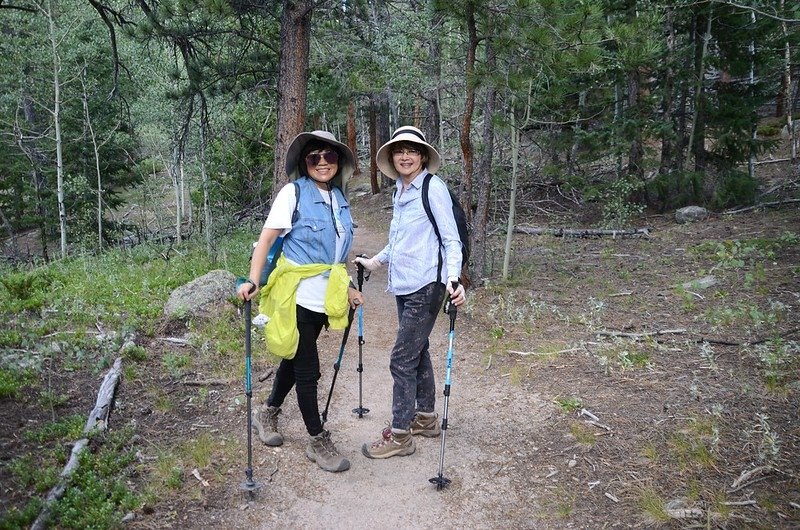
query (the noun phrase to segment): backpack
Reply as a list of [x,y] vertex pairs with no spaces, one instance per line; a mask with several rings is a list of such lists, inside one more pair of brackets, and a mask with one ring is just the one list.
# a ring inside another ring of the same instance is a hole
[[[274,269],[282,251],[284,236],[279,236],[270,248],[267,255],[264,266],[262,268],[261,276],[259,282],[259,287],[264,287],[267,283],[269,276]],[[299,215],[298,208],[299,210],[300,191],[299,186],[296,181],[293,183],[295,187],[296,203],[292,218],[292,225],[297,221]]]
[[[468,275],[468,263],[470,252],[469,231],[465,212],[457,197],[448,185],[447,188],[451,198],[453,215],[457,226],[462,252],[462,268],[460,281],[466,288],[469,284]],[[435,233],[440,244],[437,274],[440,278],[443,265],[443,258],[442,251],[443,241],[435,219],[430,206],[429,193],[430,181],[434,174],[428,173],[424,178],[422,188],[422,201],[424,209],[433,227]]]

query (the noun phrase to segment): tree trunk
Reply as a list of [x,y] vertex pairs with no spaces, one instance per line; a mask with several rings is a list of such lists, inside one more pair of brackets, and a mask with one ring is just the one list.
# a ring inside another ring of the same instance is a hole
[[[706,58],[711,37],[711,29],[713,14],[710,9],[707,15],[705,32],[701,37],[697,34],[695,45],[696,53],[695,68],[696,80],[694,98],[694,104],[686,162],[685,166],[688,167],[689,157],[694,154],[695,171],[703,171],[705,167],[705,138],[704,81],[706,66]],[[699,190],[694,190],[696,195]]]
[[202,182],[203,196],[203,205],[205,220],[205,237],[208,256],[213,256],[214,249],[213,244],[212,215],[210,200],[210,179],[206,169],[205,160],[205,153],[207,138],[207,132],[206,128],[207,124],[205,120],[201,120],[200,129],[200,166]]
[[[785,40],[784,47],[784,70],[783,83],[785,91],[784,97],[787,103],[786,118],[791,157],[793,163],[797,157],[797,146],[794,132],[793,115],[792,84],[792,76],[791,43],[786,20],[781,21],[782,32]],[[781,13],[785,13],[785,1],[781,0]]]
[[59,44],[52,5],[48,5],[45,11],[48,21],[52,57],[54,98],[52,116],[53,114],[56,152],[57,194],[59,221],[61,258],[67,258],[67,233],[64,180],[62,135],[61,126],[61,82],[60,78],[61,64],[58,48]]
[[[389,105],[389,96],[387,91],[376,95],[376,142],[375,149],[377,155],[377,149],[389,140],[391,133],[389,119],[390,112]],[[380,185],[381,189],[392,185],[393,181],[384,175],[381,178]]]
[[[17,137],[17,142],[21,150],[27,157],[31,165],[31,178],[34,191],[35,210],[39,230],[40,244],[42,248],[42,256],[45,262],[49,262],[47,221],[48,217],[48,212],[45,199],[47,180],[41,169],[46,160],[46,156],[36,144],[40,136],[34,134],[34,140],[26,140],[18,123],[15,127],[15,133]],[[35,107],[33,99],[29,96],[24,95],[20,105],[22,109],[25,122],[25,128],[30,131],[37,131]]]
[[374,95],[369,98],[369,110],[368,114],[369,128],[369,141],[370,163],[370,176],[371,190],[373,195],[379,193],[380,189],[377,173],[379,172],[375,163],[374,163],[378,147],[377,122],[377,103]]
[[[483,148],[477,172],[476,192],[477,204],[476,210],[472,225],[472,265],[469,269],[472,277],[487,277],[490,273],[490,267],[487,261],[487,238],[490,203],[493,185],[494,122],[493,118],[496,108],[497,93],[494,83],[489,82],[487,86],[483,117]],[[492,18],[491,12],[489,15],[485,48],[486,64],[488,71],[494,71],[496,67],[496,56],[493,44],[493,31]]]
[[89,112],[88,101],[88,93],[86,87],[86,65],[80,75],[83,89],[82,96],[85,123],[89,133],[92,144],[94,157],[96,177],[97,193],[97,222],[98,252],[102,251],[103,245],[103,212],[102,189],[102,177],[100,167],[100,163],[99,148]]
[[[475,4],[471,1],[466,2],[466,19],[469,37],[465,68],[466,91],[465,100],[465,108],[460,135],[460,143],[462,152],[464,172],[460,188],[459,198],[462,204],[471,204],[474,154],[471,138],[471,125],[475,103],[475,92],[474,71],[477,46],[478,42],[475,15]],[[471,222],[472,214],[471,208],[466,208],[465,212],[468,224]]]
[[[642,134],[638,126],[634,128],[634,134],[630,141],[627,172],[629,175],[633,176],[636,182],[641,182],[644,177],[644,173],[642,165],[643,155],[643,147]],[[633,69],[628,72],[627,78],[628,104],[629,117],[638,121],[641,111],[639,107],[640,103],[639,93],[640,89],[640,77],[637,69]]]
[[352,98],[348,104],[347,115],[347,144],[353,153],[354,157],[354,171],[353,175],[356,176],[361,174],[358,155],[356,118],[356,106]]
[[512,96],[512,102],[509,115],[510,119],[511,139],[511,162],[512,166],[511,177],[511,185],[509,203],[509,212],[508,216],[503,259],[502,276],[504,280],[508,277],[510,266],[510,258],[514,226],[515,224],[515,211],[518,175],[518,166],[520,139],[520,132],[516,122],[516,115],[515,108],[516,98]]
[[288,180],[285,168],[287,150],[292,139],[305,129],[310,34],[313,4],[311,0],[284,0],[281,21],[280,40],[277,125],[274,155],[274,175],[273,198]]
[[182,223],[180,177],[179,161],[181,157],[180,150],[177,145],[173,149],[172,156],[169,167],[169,173],[171,177],[175,199],[175,217],[176,243],[181,243],[182,239],[182,232],[181,234]]
[[675,31],[673,15],[673,10],[668,7],[665,13],[665,28],[668,66],[667,66],[663,83],[664,87],[661,106],[662,114],[662,120],[665,125],[664,130],[661,136],[661,156],[659,170],[659,175],[667,175],[674,169],[673,165],[674,149],[674,139],[671,132],[674,131],[673,114],[674,80],[674,72],[671,63],[675,56]]
[[[750,152],[748,160],[748,174],[751,179],[755,179],[756,152],[755,147],[757,139],[757,133],[758,117],[755,115],[751,127],[751,141]],[[750,79],[750,90],[752,95],[755,88],[755,42],[751,39],[749,46],[749,50],[751,58]],[[755,13],[751,11],[751,22],[753,26],[755,26],[756,20]]]
[[430,29],[428,43],[429,63],[431,67],[429,76],[435,85],[432,95],[426,98],[428,107],[425,117],[424,130],[428,131],[430,145],[443,145],[443,128],[441,110],[442,77],[441,52],[442,47],[440,34],[445,15],[442,10],[434,6],[429,25]]

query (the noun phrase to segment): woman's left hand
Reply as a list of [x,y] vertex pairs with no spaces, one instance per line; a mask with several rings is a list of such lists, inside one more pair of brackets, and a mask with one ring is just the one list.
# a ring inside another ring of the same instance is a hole
[[[447,284],[446,283],[447,290],[450,295],[451,302],[456,306],[460,306],[466,301],[465,290],[463,284],[459,283],[457,278],[449,278]],[[454,282],[457,286],[454,290],[453,288]]]
[[349,304],[352,309],[357,309],[359,306],[364,304],[364,299],[362,293],[356,289],[350,287],[348,291],[348,296]]

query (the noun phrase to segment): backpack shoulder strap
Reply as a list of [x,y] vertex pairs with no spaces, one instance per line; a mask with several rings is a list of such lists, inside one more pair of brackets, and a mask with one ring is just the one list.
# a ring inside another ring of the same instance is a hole
[[295,195],[296,201],[295,208],[293,212],[291,221],[293,225],[298,220],[299,216],[300,191],[300,187],[297,181],[293,181],[295,191]]
[[428,173],[424,178],[422,188],[422,201],[423,207],[433,228],[435,234],[439,242],[437,274],[437,281],[441,278],[441,274],[443,266],[443,252],[442,254],[443,241],[435,218],[430,207],[429,192],[430,182],[433,176],[433,173]]

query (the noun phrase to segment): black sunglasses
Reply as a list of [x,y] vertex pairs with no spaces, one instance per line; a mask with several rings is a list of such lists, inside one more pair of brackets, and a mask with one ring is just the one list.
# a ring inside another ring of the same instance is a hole
[[323,158],[327,163],[332,164],[338,163],[339,156],[337,152],[328,150],[321,153],[311,153],[306,156],[305,160],[308,166],[316,166],[320,163]]

